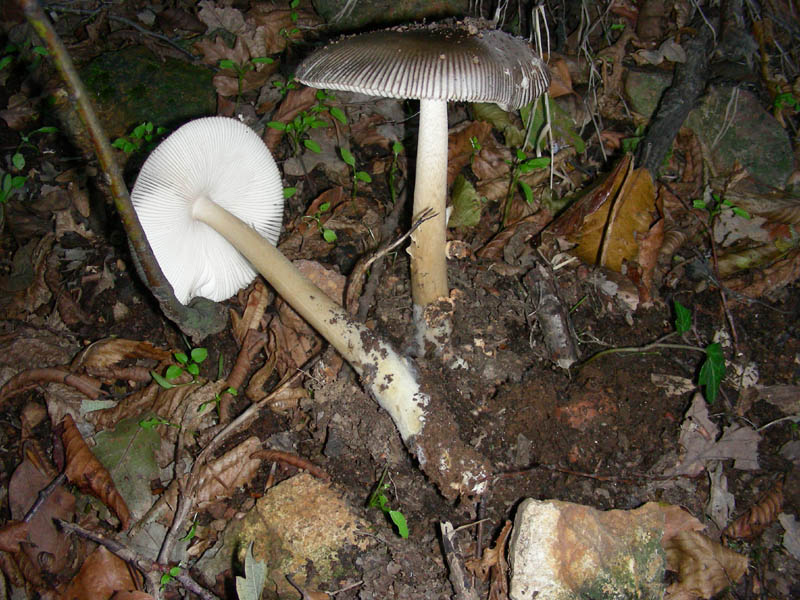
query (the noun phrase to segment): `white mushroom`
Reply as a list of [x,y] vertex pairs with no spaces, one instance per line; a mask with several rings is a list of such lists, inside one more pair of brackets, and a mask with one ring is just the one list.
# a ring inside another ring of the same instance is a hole
[[439,424],[433,430],[438,438],[449,420],[441,403],[431,403],[431,398],[422,390],[413,364],[349,314],[296,269],[275,247],[280,227],[283,202],[281,179],[276,165],[260,138],[244,124],[232,119],[214,117],[192,121],[172,134],[150,155],[139,173],[131,198],[156,259],[181,302],[188,303],[195,295],[221,301],[252,281],[256,269],[293,308],[340,352],[362,379],[365,386],[390,415],[404,441],[445,495],[480,492],[489,471],[482,457],[456,439],[427,439],[425,427],[430,419]]
[[296,80],[313,87],[357,92],[375,96],[420,100],[420,113],[413,213],[418,216],[430,208],[437,216],[421,225],[412,235],[410,247],[412,290],[419,345],[428,340],[438,347],[450,331],[427,331],[428,325],[423,316],[426,307],[449,295],[445,250],[446,236],[446,188],[448,151],[447,101],[462,101],[496,103],[512,108],[518,108],[530,102],[547,89],[549,76],[546,66],[525,41],[498,30],[478,30],[473,26],[458,24],[453,26],[437,25],[402,27],[343,38],[317,51],[303,61],[296,73]]

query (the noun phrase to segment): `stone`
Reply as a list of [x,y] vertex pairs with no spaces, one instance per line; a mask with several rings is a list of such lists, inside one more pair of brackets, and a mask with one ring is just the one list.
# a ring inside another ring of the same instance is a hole
[[664,527],[664,512],[655,502],[630,511],[618,510],[602,511],[586,506],[554,500],[542,501],[528,499],[522,502],[517,512],[509,548],[509,562],[512,572],[509,598],[513,600],[609,600],[635,598],[642,600],[661,599],[665,591],[665,553],[661,543]]

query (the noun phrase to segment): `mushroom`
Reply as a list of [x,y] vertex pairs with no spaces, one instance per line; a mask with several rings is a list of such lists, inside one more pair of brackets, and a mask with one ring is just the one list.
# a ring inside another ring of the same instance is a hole
[[[546,90],[549,84],[549,74],[545,65],[525,40],[494,29],[480,30],[472,23],[460,23],[453,25],[428,25],[401,27],[342,38],[315,52],[305,59],[296,72],[295,79],[306,85],[327,89],[353,91],[375,96],[421,100],[413,213],[418,216],[430,207],[437,216],[424,223],[412,234],[410,247],[412,288],[418,349],[424,351],[424,341],[431,341],[438,349],[449,335],[449,320],[424,315],[425,309],[449,294],[445,251],[446,235],[446,189],[448,148],[447,101],[460,101],[495,103],[516,109],[530,102]],[[440,328],[430,325],[435,321],[445,324]]]
[[415,454],[427,475],[435,482],[446,497],[482,492],[489,469],[484,459],[460,440],[445,406],[424,391],[414,364],[350,315],[293,266],[274,245],[279,235],[284,196],[279,172],[266,146],[250,128],[235,119],[213,117],[195,120],[179,128],[154,150],[140,171],[130,197],[153,252],[179,300],[187,304],[196,295],[222,301],[253,280],[256,269],[288,303],[348,361],[383,409],[389,413],[407,447]]

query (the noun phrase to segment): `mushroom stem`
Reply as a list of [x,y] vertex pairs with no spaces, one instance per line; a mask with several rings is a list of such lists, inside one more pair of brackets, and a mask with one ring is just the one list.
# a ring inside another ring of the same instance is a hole
[[424,100],[420,101],[419,127],[413,212],[416,217],[429,207],[436,216],[421,225],[411,236],[411,243],[408,251],[411,257],[412,296],[414,304],[423,308],[449,295],[445,250],[446,236],[446,200],[448,147],[447,102],[443,100]]
[[305,276],[272,244],[244,222],[206,197],[200,197],[193,203],[192,216],[216,230],[244,256],[267,280],[281,297],[285,300],[350,363],[381,406],[389,413],[405,443],[420,432],[424,424],[427,396],[421,392],[414,366],[363,324],[355,320],[341,307]]

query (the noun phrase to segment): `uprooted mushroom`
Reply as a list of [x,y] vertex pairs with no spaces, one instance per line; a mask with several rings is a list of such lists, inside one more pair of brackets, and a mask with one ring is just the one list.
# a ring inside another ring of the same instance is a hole
[[447,498],[483,493],[490,470],[486,460],[461,440],[443,398],[431,393],[412,361],[396,352],[391,345],[350,315],[294,267],[275,247],[282,219],[283,193],[280,174],[267,148],[253,131],[235,119],[213,117],[195,120],[178,129],[155,149],[140,170],[131,198],[153,252],[180,302],[186,303],[199,296],[219,301],[229,297],[252,281],[257,269],[281,296],[349,362],[380,406],[389,413],[408,449],[415,455],[425,473]]

